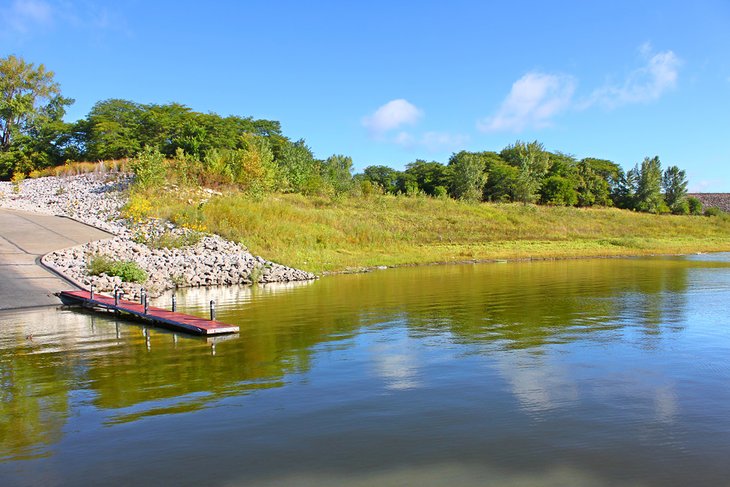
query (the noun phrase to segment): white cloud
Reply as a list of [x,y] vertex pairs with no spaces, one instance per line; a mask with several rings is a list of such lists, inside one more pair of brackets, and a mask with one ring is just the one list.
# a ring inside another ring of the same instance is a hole
[[412,125],[422,118],[424,112],[412,104],[404,99],[395,99],[379,107],[372,115],[364,117],[362,123],[371,133],[374,137],[380,137],[387,132],[401,127],[404,125]]
[[627,104],[646,103],[656,100],[676,87],[681,61],[672,50],[655,53],[648,42],[639,47],[640,54],[645,61],[644,65],[630,72],[622,83],[612,83],[596,89],[587,97],[581,100],[574,100],[574,94],[577,83],[574,77],[567,75],[555,75],[536,72],[527,73],[513,84],[510,92],[494,115],[485,118],[477,122],[478,129],[484,132],[505,131],[521,131],[527,128],[541,128],[549,126],[554,117],[567,110],[584,110],[596,105],[611,108]]
[[39,0],[15,0],[9,8],[0,10],[0,19],[7,29],[16,33],[26,33],[38,26],[42,26],[51,24],[53,20],[53,8],[46,2]]
[[536,72],[532,72],[525,75],[513,84],[510,92],[495,114],[482,120],[477,123],[478,129],[484,132],[501,131],[520,131],[526,128],[540,128],[549,126],[552,118],[570,106],[576,83],[572,77],[564,75],[554,75]]
[[631,72],[623,83],[619,85],[607,85],[594,91],[588,99],[580,105],[580,108],[586,108],[594,104],[598,104],[608,108],[614,108],[621,105],[652,102],[676,87],[679,69],[681,61],[674,52],[670,50],[653,54],[651,45],[647,43],[640,47],[641,54],[646,60],[645,65]]

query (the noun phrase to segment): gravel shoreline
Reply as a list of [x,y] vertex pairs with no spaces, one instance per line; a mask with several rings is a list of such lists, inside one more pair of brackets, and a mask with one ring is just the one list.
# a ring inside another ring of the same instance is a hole
[[[112,238],[52,252],[43,257],[42,263],[86,290],[93,284],[97,291],[108,292],[119,286],[125,293],[127,298],[138,299],[142,286],[153,297],[167,290],[180,287],[232,285],[310,280],[317,278],[314,274],[281,265],[251,254],[245,247],[212,234],[204,234],[176,226],[170,222],[153,219],[140,223],[121,218],[120,210],[126,201],[125,190],[131,181],[129,175],[89,173],[75,176],[51,177],[23,180],[16,186],[9,182],[0,182],[0,207],[69,217],[114,234]],[[86,271],[93,256],[107,256],[116,260],[133,261],[148,273],[149,279],[143,284],[122,282],[120,278],[104,275],[92,276]],[[152,244],[161,238],[181,242],[189,242],[190,245],[167,247]]]

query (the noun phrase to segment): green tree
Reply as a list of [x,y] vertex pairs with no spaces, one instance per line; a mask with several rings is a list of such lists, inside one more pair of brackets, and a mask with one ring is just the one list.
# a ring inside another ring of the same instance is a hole
[[612,202],[610,195],[610,187],[608,181],[594,170],[590,163],[583,159],[577,164],[576,173],[578,183],[576,187],[577,197],[577,205],[583,207],[598,205],[601,206],[610,206]]
[[534,202],[537,197],[545,175],[549,167],[549,154],[544,150],[544,146],[540,143],[536,141],[528,143],[521,141],[517,141],[516,143],[505,148],[500,155],[510,164],[518,168],[519,171],[515,183],[515,200],[525,203]]
[[680,169],[676,166],[670,166],[664,172],[662,179],[662,184],[664,191],[664,196],[666,204],[673,213],[680,214],[687,214],[690,209],[688,204],[686,204],[687,194],[687,186],[688,184],[685,171]]
[[484,187],[487,181],[488,176],[485,171],[486,167],[485,161],[479,154],[462,151],[456,154],[453,154],[449,160],[448,165],[452,173],[451,188],[451,193],[453,197],[460,199],[471,201],[478,201],[482,199]]
[[624,209],[636,209],[636,197],[640,172],[641,171],[637,163],[633,168],[628,171],[621,173],[620,178],[615,191],[612,196],[615,206]]
[[110,99],[95,103],[87,116],[86,131],[86,157],[91,160],[117,159],[134,157],[145,145],[149,145],[149,134],[144,133],[146,106],[129,101],[120,99]]
[[398,190],[398,182],[399,172],[387,166],[380,165],[378,166],[369,166],[363,170],[365,180],[377,185],[384,191],[388,193],[395,194]]
[[481,152],[481,154],[485,161],[485,171],[487,174],[487,181],[484,187],[483,198],[486,201],[508,202],[514,199],[517,178],[519,174],[519,170],[515,166],[508,164],[497,152]]
[[541,203],[550,205],[563,206],[575,206],[578,202],[578,194],[575,188],[574,181],[565,177],[557,175],[547,177],[541,186]]
[[559,152],[555,153],[548,153],[549,157],[549,166],[542,183],[539,191],[541,203],[545,204],[561,206],[575,206],[578,202],[578,195],[577,188],[580,181],[578,177],[577,166],[577,161],[573,156]]
[[415,181],[420,191],[431,196],[436,196],[437,188],[447,188],[450,184],[452,176],[452,169],[436,161],[428,162],[420,159],[406,166],[405,174],[412,176],[412,181]]
[[703,212],[703,204],[698,198],[694,197],[688,197],[687,200],[689,213],[692,215],[701,215]]
[[0,59],[0,177],[7,178],[15,171],[27,171],[54,162],[58,155],[58,150],[62,148],[59,138],[65,127],[62,121],[65,111],[65,107],[73,103],[72,99],[63,97],[60,92],[60,85],[54,81],[54,73],[46,69],[43,63],[37,66],[13,55]]
[[664,200],[661,193],[662,181],[662,173],[661,164],[658,156],[651,158],[646,157],[640,167],[636,192],[636,201],[635,208],[640,211],[654,213],[661,213],[665,207]]
[[587,157],[581,160],[580,163],[597,175],[601,177],[606,183],[608,187],[609,194],[614,195],[618,188],[624,175],[622,168],[617,164],[610,160]]
[[342,155],[332,155],[320,164],[320,172],[325,184],[331,188],[335,194],[345,193],[351,189],[353,184],[352,175],[352,170],[353,162],[351,157]]
[[321,177],[319,173],[319,166],[313,155],[311,150],[303,139],[293,143],[287,140],[285,144],[280,148],[276,161],[280,169],[280,173],[283,179],[282,184],[283,188],[287,191],[307,194],[312,192],[320,185]]

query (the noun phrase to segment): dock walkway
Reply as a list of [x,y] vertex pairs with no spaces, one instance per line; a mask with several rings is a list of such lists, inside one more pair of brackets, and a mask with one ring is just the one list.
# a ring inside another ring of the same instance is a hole
[[146,313],[144,305],[137,302],[119,299],[115,305],[115,298],[97,293],[92,294],[88,291],[61,291],[57,296],[66,304],[77,304],[89,308],[130,314],[139,319],[170,329],[207,336],[239,332],[239,327],[221,322],[176,312],[160,308],[148,306]]

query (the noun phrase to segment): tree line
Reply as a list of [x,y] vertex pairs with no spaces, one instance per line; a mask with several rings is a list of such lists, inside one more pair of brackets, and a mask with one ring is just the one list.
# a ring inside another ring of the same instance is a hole
[[610,160],[591,158],[578,159],[562,152],[549,152],[538,142],[517,141],[499,152],[457,152],[445,164],[435,161],[415,160],[401,172],[384,165],[367,167],[362,173],[354,175],[351,157],[339,155],[317,160],[303,139],[294,141],[283,135],[278,121],[197,112],[179,103],[143,104],[121,99],[110,99],[96,103],[85,118],[71,123],[63,122],[66,109],[74,100],[63,96],[52,72],[11,55],[0,59],[0,178],[7,179],[73,161],[130,159],[140,185],[158,184],[171,176],[185,182],[201,184],[233,185],[245,191],[258,194],[275,191],[311,194],[382,193],[454,198],[475,201],[535,203],[566,206],[611,206],[655,213],[687,214],[701,212],[700,202],[688,197],[686,173],[674,165],[663,170],[658,157],[646,158],[627,172]]
[[474,152],[462,151],[452,155],[446,165],[435,161],[418,160],[407,165],[405,171],[397,171],[386,166],[370,166],[364,170],[363,179],[389,193],[424,194],[436,197],[450,197],[475,201],[535,203],[548,205],[590,207],[595,206],[613,206],[647,212],[684,214],[701,212],[701,206],[695,198],[687,198],[687,180],[685,172],[674,165],[663,170],[658,157],[646,158],[626,173],[618,164],[608,160],[588,157],[580,160],[568,154],[547,151],[541,143],[518,141],[497,152]]

